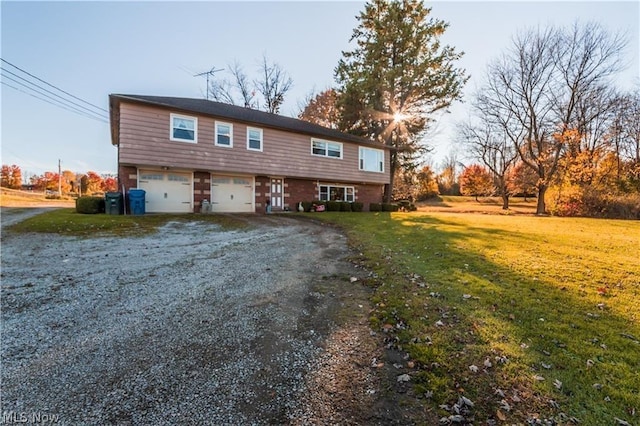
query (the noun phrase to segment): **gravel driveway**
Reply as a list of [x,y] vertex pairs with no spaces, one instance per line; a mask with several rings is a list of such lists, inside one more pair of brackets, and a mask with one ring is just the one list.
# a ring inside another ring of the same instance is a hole
[[380,383],[371,359],[381,356],[368,326],[367,289],[350,277],[364,277],[368,273],[347,260],[349,254],[345,237],[332,228],[284,216],[248,217],[248,229],[229,231],[204,222],[171,222],[151,236],[133,238],[111,237],[82,238],[47,235],[2,233],[2,423],[23,419],[56,420],[58,424],[182,424],[213,425],[312,424],[400,424],[399,417],[381,400]]

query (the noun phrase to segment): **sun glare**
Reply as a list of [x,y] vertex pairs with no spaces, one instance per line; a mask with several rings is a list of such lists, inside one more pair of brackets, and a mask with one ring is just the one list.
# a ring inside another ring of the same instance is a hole
[[398,123],[402,121],[406,118],[405,115],[400,112],[395,112],[393,115],[393,121],[396,123]]

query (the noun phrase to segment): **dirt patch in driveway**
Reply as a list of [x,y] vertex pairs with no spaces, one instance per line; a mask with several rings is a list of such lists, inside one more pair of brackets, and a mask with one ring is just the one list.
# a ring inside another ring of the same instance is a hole
[[368,328],[368,289],[359,281],[369,273],[348,260],[351,254],[344,236],[333,228],[284,217],[254,217],[248,229],[231,231],[203,222],[171,222],[152,235],[138,238],[106,237],[86,239],[48,235],[2,233],[2,414],[21,416],[47,416],[65,424],[409,424],[386,391],[386,378],[371,366],[373,358],[382,359],[378,338]]

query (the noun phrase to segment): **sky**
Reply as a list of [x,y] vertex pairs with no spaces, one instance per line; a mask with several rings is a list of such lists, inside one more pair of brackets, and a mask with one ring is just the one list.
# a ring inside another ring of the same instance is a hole
[[[236,60],[253,77],[263,55],[280,65],[292,78],[293,85],[281,110],[281,115],[296,116],[306,95],[335,85],[334,70],[343,52],[351,48],[349,40],[358,23],[356,16],[364,7],[364,2],[259,1],[141,2],[124,1],[114,2],[16,2],[3,0],[0,4],[2,73],[0,134],[2,164],[18,164],[25,176],[57,170],[60,159],[62,170],[80,172],[117,173],[117,150],[111,143],[108,119],[108,97],[111,93],[202,98],[205,92],[205,78],[193,76],[213,69],[228,69]],[[621,90],[640,88],[639,41],[640,2],[548,1],[438,1],[426,3],[432,8],[431,17],[450,23],[441,41],[465,53],[458,63],[471,77],[464,89],[464,101],[454,104],[448,113],[439,114],[434,128],[424,140],[434,150],[426,160],[435,166],[453,151],[456,125],[468,117],[469,101],[482,81],[488,63],[509,48],[513,37],[518,31],[551,25],[567,26],[579,22],[599,21],[609,31],[626,33],[629,43],[624,56],[629,67],[615,79]],[[19,83],[28,84],[21,77],[38,84],[40,96],[58,94],[74,102],[82,114],[64,109],[41,100]],[[40,79],[36,81],[23,70]]]

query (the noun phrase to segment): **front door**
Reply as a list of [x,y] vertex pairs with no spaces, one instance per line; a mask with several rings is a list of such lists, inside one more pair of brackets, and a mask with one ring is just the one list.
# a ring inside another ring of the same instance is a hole
[[278,210],[282,210],[283,206],[283,178],[271,178],[271,205],[272,209]]

